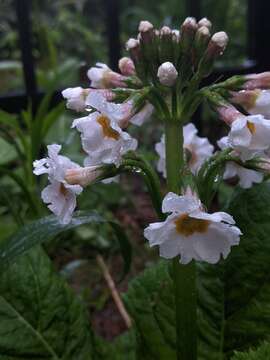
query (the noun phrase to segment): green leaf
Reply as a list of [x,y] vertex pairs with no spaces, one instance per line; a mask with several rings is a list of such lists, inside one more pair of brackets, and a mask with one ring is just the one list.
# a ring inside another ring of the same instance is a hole
[[248,352],[244,353],[236,352],[234,356],[233,355],[232,360],[265,360],[270,359],[270,344],[268,343],[263,343],[259,348],[255,350],[251,350]]
[[257,346],[262,340],[270,340],[270,277],[269,273],[270,253],[270,243],[269,239],[270,229],[270,186],[268,182],[255,186],[249,190],[239,190],[235,195],[231,202],[228,211],[234,218],[237,224],[244,234],[241,238],[240,246],[233,248],[231,255],[226,263],[225,306],[226,327],[225,336],[225,351],[230,354],[233,350],[237,350],[242,351],[246,350],[251,346]]
[[65,109],[65,104],[66,103],[62,102],[59,104],[50,111],[44,118],[42,126],[42,134],[43,138],[47,134],[51,127],[60,117],[63,113]]
[[92,335],[86,313],[82,305],[76,298],[60,277],[56,275],[47,256],[40,247],[31,250],[28,254],[19,258],[17,262],[11,265],[0,277],[0,359],[5,360],[33,359],[38,360],[48,359],[59,360],[89,360],[93,359],[92,354]]
[[0,124],[3,124],[8,126],[14,130],[16,131],[20,128],[17,116],[18,115],[10,114],[2,110],[0,110]]
[[16,159],[17,155],[17,154],[13,146],[8,143],[7,141],[2,138],[0,138],[0,165],[6,164]]
[[20,255],[34,246],[54,237],[62,232],[72,229],[84,224],[103,224],[107,223],[112,227],[116,234],[124,261],[124,274],[126,274],[129,270],[131,262],[131,246],[127,237],[121,227],[117,222],[107,220],[95,212],[76,212],[73,217],[72,221],[66,225],[61,224],[55,216],[53,215],[40,219],[22,227],[14,236],[0,243],[0,268],[3,268],[6,264],[15,260]]
[[[161,261],[159,264],[147,270],[130,284],[128,292],[125,298],[126,305],[135,323],[137,334],[137,357],[146,360],[150,360],[154,359],[159,360],[168,359],[172,360],[176,359],[175,344],[176,344],[175,325],[175,309],[173,285],[170,273],[170,262]],[[221,358],[222,348],[223,314],[223,287],[217,272],[221,270],[217,267],[200,264],[198,264],[198,312],[199,326],[198,330],[199,342],[199,359],[210,360],[216,360]]]
[[95,347],[97,355],[97,359],[102,360],[136,360],[135,347],[135,333],[131,330],[117,337],[113,342],[109,342],[104,340],[100,338],[96,338]]

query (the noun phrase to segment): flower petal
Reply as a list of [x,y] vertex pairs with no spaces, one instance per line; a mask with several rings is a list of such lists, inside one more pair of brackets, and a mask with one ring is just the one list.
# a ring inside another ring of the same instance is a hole
[[184,212],[189,213],[196,210],[200,208],[201,204],[200,200],[195,197],[186,195],[184,196],[180,196],[172,192],[169,192],[165,197],[163,200],[162,207],[162,211],[163,213],[172,212],[180,212],[178,213]]

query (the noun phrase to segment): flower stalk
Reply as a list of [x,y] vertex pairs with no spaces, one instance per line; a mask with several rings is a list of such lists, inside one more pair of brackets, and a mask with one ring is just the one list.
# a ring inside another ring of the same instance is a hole
[[[176,318],[176,332],[177,360],[197,360],[197,342],[196,335],[197,331],[196,318],[196,273],[195,262],[193,261],[186,265],[179,264],[179,258],[175,257],[172,261],[172,275],[174,283]],[[183,142],[183,126],[179,119],[173,119],[173,121],[166,121],[165,127],[166,161],[167,181],[168,190],[173,192],[179,194],[181,190],[181,172],[184,165]]]

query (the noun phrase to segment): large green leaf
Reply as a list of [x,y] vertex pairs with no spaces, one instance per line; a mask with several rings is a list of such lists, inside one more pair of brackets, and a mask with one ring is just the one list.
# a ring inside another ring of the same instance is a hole
[[[168,262],[162,261],[159,264],[146,271],[131,283],[125,299],[128,309],[135,322],[137,333],[137,357],[147,360],[155,359],[160,360],[168,359],[172,360],[176,359],[175,346],[176,342],[175,329],[175,318],[174,310],[175,306],[172,280],[170,274],[170,266]],[[198,310],[199,326],[198,332],[199,338],[199,358],[206,360],[216,360],[221,359],[222,349],[223,313],[223,286],[221,281],[218,276],[219,267],[200,265],[198,267],[198,302],[199,306]]]
[[50,359],[57,360],[93,360],[92,335],[85,310],[60,277],[56,275],[47,256],[41,248],[37,247],[20,258],[5,271],[0,277],[0,356],[1,360],[33,359],[38,360]]
[[263,343],[258,349],[254,350],[250,350],[249,352],[243,353],[238,352],[233,356],[232,360],[266,360],[270,359],[270,344],[268,343]]
[[113,342],[109,342],[104,340],[100,338],[96,338],[95,343],[96,358],[99,360],[136,360],[135,347],[135,332],[131,330],[117,337]]
[[169,273],[169,269],[166,262],[161,262],[159,266],[155,266],[145,272],[131,283],[127,294],[125,297],[125,302],[132,317],[135,323],[137,334],[137,358],[147,360],[157,359],[168,359],[172,360],[176,359],[175,352],[175,344],[176,340],[175,333],[174,304],[174,300],[172,288],[172,281]]
[[270,254],[270,187],[269,183],[264,183],[253,187],[252,189],[244,191],[239,191],[233,199],[228,211],[232,214],[244,235],[241,239],[240,246],[234,248],[226,264],[225,277],[226,275],[225,292],[225,316],[226,320],[225,343],[225,351],[229,354],[234,350],[246,350],[252,345],[256,346],[263,340],[270,340],[270,276],[269,272]]
[[129,269],[131,261],[131,246],[127,237],[118,223],[113,221],[109,221],[95,212],[76,212],[73,217],[70,223],[66,225],[61,224],[54,215],[48,216],[24,226],[12,237],[0,243],[0,269],[3,269],[6,264],[11,262],[26,251],[34,246],[54,237],[62,232],[72,229],[84,224],[108,224],[112,227],[116,234],[124,261],[124,273],[127,273]]

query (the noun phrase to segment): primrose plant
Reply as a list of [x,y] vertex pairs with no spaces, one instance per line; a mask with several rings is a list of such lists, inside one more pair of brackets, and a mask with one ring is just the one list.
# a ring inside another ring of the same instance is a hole
[[[214,197],[222,180],[237,177],[241,188],[247,189],[266,179],[270,164],[270,122],[267,118],[270,114],[270,73],[234,76],[224,81],[207,86],[201,86],[202,80],[212,72],[215,63],[223,53],[228,43],[228,35],[222,31],[211,35],[211,23],[205,18],[198,22],[189,16],[182,24],[179,32],[166,26],[156,29],[149,21],[140,21],[138,37],[127,40],[126,47],[129,56],[119,59],[119,72],[115,72],[103,63],[98,63],[87,72],[91,82],[89,88],[76,87],[64,90],[62,94],[67,101],[67,108],[84,114],[73,121],[72,128],[80,134],[85,157],[83,166],[77,164],[61,154],[61,145],[53,144],[48,146],[48,157],[34,161],[34,173],[38,175],[47,174],[49,183],[41,195],[43,200],[63,224],[68,224],[76,207],[76,198],[83,195],[84,188],[98,181],[108,182],[117,181],[117,176],[125,171],[140,172],[145,180],[159,221],[148,225],[143,233],[150,246],[157,246],[161,257],[171,260],[171,271],[174,287],[176,332],[177,336],[176,347],[177,358],[183,360],[197,359],[197,297],[196,266],[198,262],[217,264],[227,258],[233,246],[241,245],[241,237],[244,232],[229,213],[209,210],[218,204]],[[129,125],[141,126],[150,119],[163,122],[164,132],[155,149],[158,155],[157,170],[166,178],[167,186],[164,198],[157,173],[138,151],[138,141],[129,134]],[[215,147],[205,138],[199,136],[195,125],[190,122],[193,115],[203,101],[207,102],[216,113],[218,118],[226,124],[228,129],[228,135],[220,139]]]

